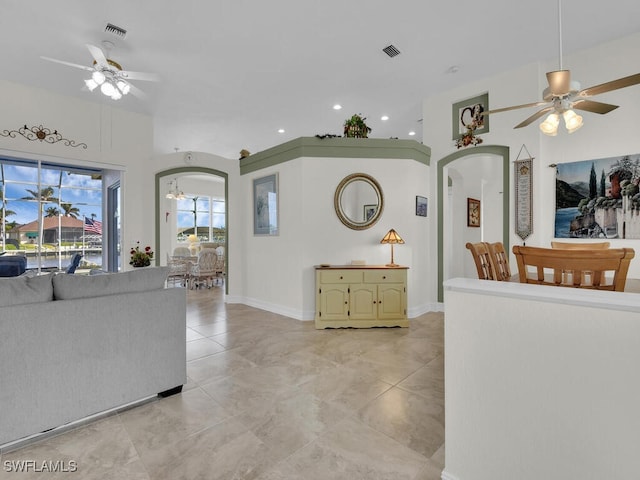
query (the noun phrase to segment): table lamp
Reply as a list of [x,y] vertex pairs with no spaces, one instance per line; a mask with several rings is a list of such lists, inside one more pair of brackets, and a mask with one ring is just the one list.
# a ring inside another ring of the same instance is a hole
[[394,263],[394,255],[393,248],[394,244],[405,244],[404,240],[400,237],[394,229],[390,229],[389,231],[383,238],[380,242],[382,244],[391,244],[391,262],[385,266],[392,267],[397,267],[398,265]]

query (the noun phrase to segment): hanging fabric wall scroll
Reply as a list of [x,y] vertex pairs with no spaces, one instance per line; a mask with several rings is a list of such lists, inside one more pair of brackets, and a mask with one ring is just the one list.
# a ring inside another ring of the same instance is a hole
[[[532,163],[533,159],[524,144],[523,145],[514,164],[515,180],[515,192],[516,234],[524,241],[532,232]],[[526,150],[527,158],[520,158],[523,150]]]

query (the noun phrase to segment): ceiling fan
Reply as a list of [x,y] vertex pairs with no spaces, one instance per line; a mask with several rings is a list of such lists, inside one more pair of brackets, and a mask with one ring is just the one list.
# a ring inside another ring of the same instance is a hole
[[486,115],[524,108],[539,107],[544,107],[514,127],[519,128],[527,126],[547,113],[550,112],[547,118],[540,125],[541,132],[555,137],[561,114],[564,119],[566,128],[570,134],[582,127],[582,117],[576,114],[574,110],[578,110],[605,115],[619,106],[590,100],[590,97],[629,86],[640,84],[640,73],[621,78],[590,87],[582,89],[579,83],[571,80],[570,70],[564,70],[562,66],[562,55],[561,0],[558,0],[559,61],[559,70],[546,73],[548,87],[543,90],[543,101],[524,104],[487,111],[482,114]]
[[85,80],[85,84],[88,89],[92,91],[99,87],[101,92],[114,100],[118,100],[130,92],[141,99],[145,97],[144,92],[131,83],[130,80],[153,81],[158,81],[159,77],[156,74],[124,70],[120,64],[108,57],[109,53],[115,44],[108,41],[102,41],[103,48],[90,44],[85,44],[94,60],[92,66],[87,66],[43,56],[41,58],[45,60],[81,69],[86,71],[91,72],[91,77]]

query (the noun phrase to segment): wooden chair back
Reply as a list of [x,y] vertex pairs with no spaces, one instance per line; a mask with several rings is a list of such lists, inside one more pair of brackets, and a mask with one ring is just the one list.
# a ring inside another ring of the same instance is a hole
[[511,274],[509,263],[508,255],[502,242],[496,242],[492,243],[488,243],[496,274],[496,280],[501,281],[509,281]]
[[487,242],[483,242],[471,243],[466,243],[466,248],[469,249],[473,257],[477,271],[478,277],[479,279],[490,280],[497,280],[496,268],[494,264],[489,245]]
[[582,243],[575,243],[563,242],[551,241],[551,248],[561,249],[576,250],[587,250],[606,249],[610,248],[610,242],[604,241],[606,242]]
[[619,291],[624,291],[630,261],[635,255],[634,250],[629,248],[588,250],[582,249],[567,249],[514,246],[513,249],[517,262],[520,283],[529,283],[546,285]]

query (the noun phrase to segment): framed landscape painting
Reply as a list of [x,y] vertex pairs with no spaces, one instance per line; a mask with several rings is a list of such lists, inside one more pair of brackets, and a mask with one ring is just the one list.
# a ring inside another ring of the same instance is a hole
[[556,168],[556,201],[554,238],[573,238],[640,239],[640,153],[615,157],[558,164]]
[[276,173],[265,177],[259,178],[253,180],[253,195],[254,235],[278,235],[279,228],[278,219],[278,178]]

